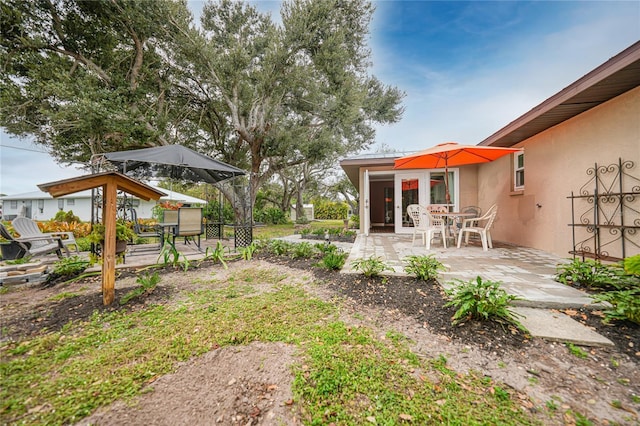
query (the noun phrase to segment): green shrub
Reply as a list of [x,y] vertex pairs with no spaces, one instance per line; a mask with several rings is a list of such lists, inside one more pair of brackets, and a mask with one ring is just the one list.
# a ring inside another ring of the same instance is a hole
[[334,253],[340,251],[340,250],[335,244],[327,243],[316,243],[315,245],[314,243],[314,248],[320,253],[324,255],[330,253]]
[[408,263],[404,270],[409,274],[415,275],[419,279],[425,281],[436,279],[438,275],[438,271],[445,270],[444,265],[437,260],[433,254],[425,256],[409,256],[404,259]]
[[594,297],[594,300],[598,302],[607,302],[611,304],[612,308],[606,309],[602,312],[605,314],[605,322],[609,322],[612,320],[628,320],[640,324],[640,287],[632,288],[633,289],[608,291],[599,294]]
[[505,290],[500,287],[500,282],[488,281],[483,281],[479,275],[475,281],[471,280],[467,282],[457,280],[457,284],[452,289],[444,290],[452,299],[444,305],[445,307],[454,306],[458,308],[453,317],[453,324],[456,325],[473,319],[478,320],[490,320],[505,324],[512,324],[522,331],[527,332],[526,328],[516,319],[519,315],[508,308],[511,301],[520,299],[516,296],[507,294]]
[[349,226],[351,228],[359,229],[360,227],[360,219],[359,215],[354,215],[356,214],[352,215],[351,214]]
[[326,220],[330,220],[343,219],[347,218],[348,211],[348,207],[347,203],[343,202],[338,202],[332,201],[325,199],[313,199],[314,209],[314,213],[315,219]]
[[373,256],[367,259],[359,259],[352,262],[352,266],[356,271],[360,271],[367,277],[376,277],[386,270],[389,271],[394,272],[394,269],[388,266],[383,262],[381,258]]
[[268,247],[268,251],[273,254],[279,256],[285,256],[290,254],[293,248],[293,244],[283,240],[274,239],[270,241]]
[[65,222],[69,223],[76,222],[81,222],[79,217],[75,215],[74,214],[72,210],[66,212],[62,210],[61,210],[56,213],[56,214],[53,219],[54,220],[60,222]]
[[285,212],[278,208],[272,207],[258,210],[254,210],[254,219],[256,222],[260,222],[271,225],[272,224],[284,224],[288,222],[287,216]]
[[623,263],[625,271],[628,275],[640,276],[640,254],[626,258],[625,258]]
[[624,274],[624,270],[620,266],[612,265],[607,266],[596,260],[588,259],[584,261],[577,259],[573,259],[570,263],[557,265],[556,281],[569,285],[580,287],[592,288],[619,288],[621,278]]
[[319,265],[320,266],[332,270],[340,270],[344,265],[349,254],[339,250],[338,251],[326,252],[323,257]]
[[254,242],[251,243],[251,244],[245,247],[240,247],[239,250],[242,259],[248,261],[250,261],[253,257],[254,253],[258,250],[258,245]]
[[315,252],[314,247],[310,243],[306,242],[294,244],[291,251],[291,257],[295,259],[301,258],[308,259],[314,256]]
[[213,222],[234,223],[235,219],[233,207],[228,203],[223,203],[221,212],[220,208],[220,204],[218,200],[210,200],[203,208],[203,215],[208,221]]

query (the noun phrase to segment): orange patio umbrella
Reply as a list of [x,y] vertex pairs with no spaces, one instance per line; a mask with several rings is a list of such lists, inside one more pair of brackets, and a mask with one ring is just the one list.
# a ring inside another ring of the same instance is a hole
[[445,142],[428,149],[421,151],[396,159],[394,163],[394,169],[426,169],[445,168],[445,179],[446,201],[450,205],[450,196],[448,184],[448,167],[458,166],[490,162],[508,154],[521,151],[521,148],[511,148],[465,145],[461,145],[454,142]]

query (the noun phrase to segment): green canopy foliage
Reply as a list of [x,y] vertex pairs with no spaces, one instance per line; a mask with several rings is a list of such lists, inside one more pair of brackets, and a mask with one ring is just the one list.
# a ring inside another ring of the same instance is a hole
[[278,173],[297,165],[315,166],[335,157],[358,151],[374,142],[374,123],[392,123],[400,120],[402,93],[369,74],[370,52],[367,43],[373,7],[367,0],[284,0],[281,25],[245,2],[228,0],[210,1],[204,6],[200,28],[195,26],[184,1],[158,0],[43,0],[39,1],[1,0],[3,19],[0,55],[2,66],[0,77],[0,124],[14,135],[33,135],[60,163],[87,162],[92,154],[174,143],[180,143],[250,172],[250,195],[253,202],[258,189]]

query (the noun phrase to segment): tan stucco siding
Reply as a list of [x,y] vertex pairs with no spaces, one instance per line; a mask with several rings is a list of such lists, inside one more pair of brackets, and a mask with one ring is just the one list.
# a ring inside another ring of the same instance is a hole
[[[572,221],[571,202],[568,198],[572,191],[576,194],[590,179],[586,172],[596,164],[603,166],[617,164],[619,157],[624,161],[633,161],[636,167],[628,172],[640,179],[640,88],[636,88],[580,115],[526,140],[517,146],[525,148],[525,190],[516,196],[511,190],[512,184],[512,155],[478,167],[478,201],[484,210],[496,201],[499,206],[499,214],[492,233],[494,239],[544,250],[565,257],[572,248],[572,238],[571,227],[567,225]],[[638,254],[638,249],[633,246],[627,255]]]

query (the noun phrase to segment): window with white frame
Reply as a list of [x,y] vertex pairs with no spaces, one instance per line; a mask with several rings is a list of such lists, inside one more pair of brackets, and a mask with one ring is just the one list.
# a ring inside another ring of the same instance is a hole
[[67,206],[74,206],[75,204],[75,199],[74,199],[71,198],[66,200],[67,204]]
[[525,153],[522,152],[514,154],[514,190],[518,191],[524,189],[524,180],[525,176],[524,169],[524,154]]

